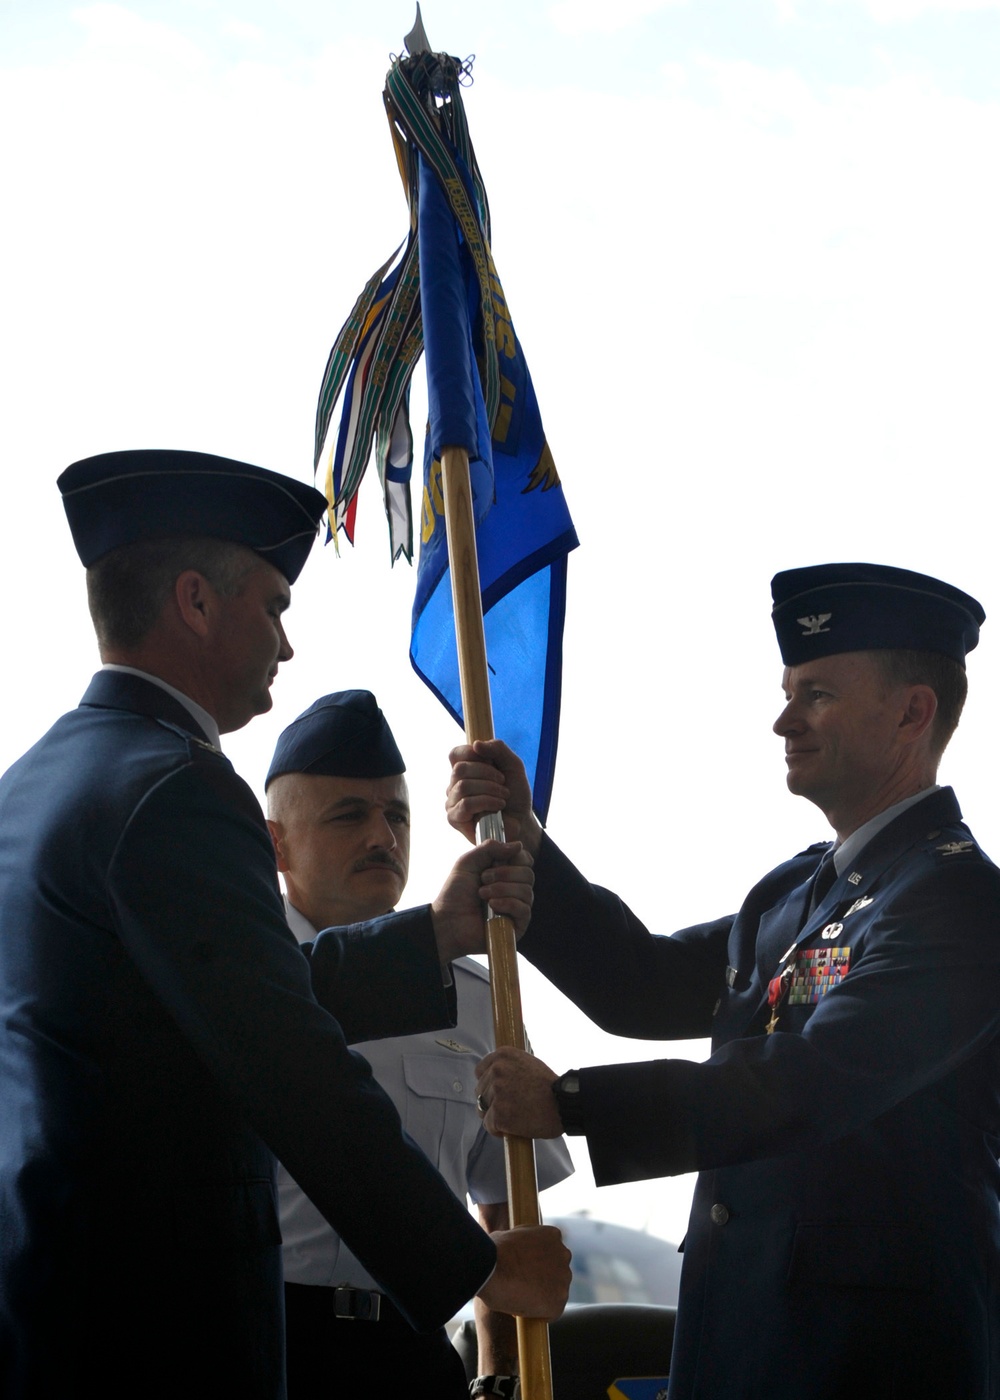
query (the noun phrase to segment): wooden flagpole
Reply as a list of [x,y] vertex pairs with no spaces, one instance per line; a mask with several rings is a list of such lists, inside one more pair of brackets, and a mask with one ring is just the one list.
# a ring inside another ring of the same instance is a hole
[[[443,447],[441,454],[442,480],[461,690],[467,742],[494,738],[468,455],[463,448]],[[516,955],[516,943],[512,921],[489,913],[486,928],[496,1045],[526,1049]],[[533,1144],[530,1139],[504,1137],[511,1227],[541,1224]],[[516,1318],[522,1400],[552,1400],[552,1380],[547,1323],[542,1319]],[[479,839],[505,839],[501,815],[486,817],[479,823]]]

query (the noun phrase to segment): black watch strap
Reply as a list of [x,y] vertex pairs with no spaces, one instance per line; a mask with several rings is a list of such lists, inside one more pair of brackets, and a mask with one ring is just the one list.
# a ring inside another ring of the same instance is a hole
[[552,1085],[552,1090],[556,1098],[559,1114],[565,1133],[569,1135],[583,1135],[585,1131],[581,1099],[579,1070],[570,1070],[555,1080]]
[[507,1375],[482,1375],[477,1377],[469,1383],[470,1400],[480,1400],[480,1397],[500,1397],[504,1400],[520,1400],[519,1377]]

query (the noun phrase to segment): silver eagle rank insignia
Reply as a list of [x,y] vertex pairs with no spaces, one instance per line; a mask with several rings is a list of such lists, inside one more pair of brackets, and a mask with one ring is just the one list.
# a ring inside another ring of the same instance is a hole
[[830,628],[823,625],[832,618],[832,613],[819,613],[795,619],[804,628],[802,636],[811,636],[829,632]]

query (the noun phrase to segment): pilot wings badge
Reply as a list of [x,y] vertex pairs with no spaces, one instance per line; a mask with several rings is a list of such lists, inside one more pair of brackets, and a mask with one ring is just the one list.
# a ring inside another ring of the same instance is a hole
[[833,613],[819,613],[795,619],[804,628],[802,636],[811,636],[831,631],[824,624],[831,619]]

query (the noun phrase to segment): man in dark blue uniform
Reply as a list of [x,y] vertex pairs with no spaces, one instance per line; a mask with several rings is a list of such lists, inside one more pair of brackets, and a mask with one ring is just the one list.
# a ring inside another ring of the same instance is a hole
[[965,702],[965,653],[976,645],[984,611],[971,597],[935,579],[886,566],[849,564],[791,570],[775,577],[773,616],[783,660],[786,706],[773,727],[785,744],[788,788],[821,807],[837,836],[781,864],[752,889],[738,915],[653,938],[616,896],[588,883],[537,828],[518,761],[498,744],[458,750],[449,804],[453,822],[466,830],[480,812],[504,807],[508,830],[536,854],[536,902],[526,955],[608,1031],[645,1038],[712,1036],[713,1054],[703,1065],[675,1059],[571,1071],[561,1076],[518,1052],[498,1051],[482,1062],[480,1086],[489,1129],[520,1134],[585,1133],[598,1184],[700,1170],[685,1251],[670,1387],[672,1400],[839,1400],[846,1396],[992,1400],[1000,1394],[1000,1050],[1000,873],[971,838],[952,790],[936,786],[937,764]]
[[257,467],[194,453],[113,453],[77,463],[59,478],[74,540],[88,572],[88,593],[104,662],[78,709],[63,717],[0,781],[0,1395],[55,1400],[80,1395],[267,1398],[283,1396],[281,1280],[273,1153],[281,1158],[414,1326],[435,1328],[476,1291],[511,1311],[558,1312],[568,1284],[567,1256],[554,1232],[509,1232],[490,1240],[404,1134],[391,1104],[344,1040],[452,1023],[444,964],[476,944],[478,888],[494,860],[501,898],[522,928],[530,907],[530,873],[512,846],[456,867],[433,906],[320,936],[301,952],[286,926],[268,832],[258,805],[218,748],[218,738],[270,707],[270,682],[291,653],[281,620],[326,502],[310,488]]

